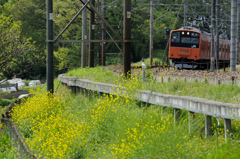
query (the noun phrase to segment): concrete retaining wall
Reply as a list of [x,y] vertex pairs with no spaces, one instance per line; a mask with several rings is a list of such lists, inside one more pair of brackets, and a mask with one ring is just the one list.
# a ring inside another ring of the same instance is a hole
[[[174,116],[179,117],[179,109],[187,110],[192,113],[200,113],[206,115],[205,130],[205,134],[208,135],[212,132],[211,130],[212,124],[209,118],[214,117],[219,117],[224,119],[224,123],[226,128],[225,133],[225,137],[230,136],[231,132],[231,119],[240,119],[240,105],[238,104],[225,103],[221,102],[193,97],[183,96],[164,94],[149,91],[145,90],[138,90],[136,93],[136,100],[148,103],[157,105],[170,107],[174,108],[174,112],[175,112]],[[63,83],[70,87],[73,93],[77,93],[76,91],[76,87],[82,88],[87,90],[96,91],[102,93],[109,93],[113,94],[118,93],[117,88],[122,92],[125,89],[115,85],[114,85],[97,82],[92,81],[83,79],[79,79],[76,77],[68,77],[63,74],[58,76],[58,79]],[[118,94],[121,95],[121,93]]]
[[[190,110],[188,111],[204,114],[222,118],[231,119],[240,119],[240,105],[236,104],[227,103],[219,102],[211,100],[204,99],[193,97],[182,96],[165,94],[144,90],[140,91],[140,89],[137,93],[137,96],[138,100],[152,104],[171,107],[181,109]],[[67,86],[78,87],[84,88],[89,90],[96,91],[103,93],[117,93],[117,88],[122,89],[124,89],[119,87],[119,86],[92,81],[83,79],[79,79],[76,77],[67,77],[63,75],[59,75],[58,79],[63,83],[67,85]]]

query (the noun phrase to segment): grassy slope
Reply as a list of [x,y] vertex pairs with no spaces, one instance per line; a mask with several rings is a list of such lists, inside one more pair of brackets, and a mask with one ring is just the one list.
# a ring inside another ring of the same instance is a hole
[[[158,92],[166,94],[170,94],[186,96],[190,96],[208,99],[222,102],[233,103],[240,103],[240,88],[236,85],[224,85],[226,84],[218,85],[212,85],[207,83],[201,82],[194,82],[188,83],[184,81],[178,80],[180,81],[171,81],[168,83],[162,83],[154,81],[152,77],[152,72],[148,71],[147,69],[146,74],[148,78],[146,82],[142,82],[141,75],[141,70],[138,69],[138,75],[134,74],[133,73],[132,77],[137,78],[139,84],[138,89],[151,90],[155,91],[153,92]],[[83,79],[87,79],[98,82],[101,82],[115,84],[117,83],[113,81],[118,81],[118,83],[123,83],[123,84],[127,82],[122,78],[120,78],[112,72],[104,69],[102,67],[99,67],[95,68],[91,68],[79,69],[73,70],[67,73],[67,76],[76,76]]]
[[[151,88],[151,78],[148,84],[143,84],[139,79],[135,77],[130,81],[115,77],[114,74],[101,68],[93,68],[69,72],[70,75],[78,76],[82,78],[92,79],[98,81],[110,82],[127,87],[127,92],[122,92],[128,94],[129,98],[121,98],[117,96],[105,96],[99,99],[99,94],[92,98],[88,99],[81,95],[72,95],[68,88],[62,86],[59,82],[55,81],[55,86],[56,94],[48,102],[49,96],[41,93],[27,102],[26,105],[15,107],[14,120],[20,128],[32,150],[49,158],[64,158],[68,157],[73,158],[167,158],[226,158],[237,158],[240,154],[240,148],[238,145],[239,121],[232,121],[233,133],[233,139],[226,143],[223,135],[223,121],[220,120],[221,124],[218,128],[215,118],[213,122],[214,135],[208,139],[204,139],[204,115],[196,114],[196,118],[191,120],[191,134],[188,130],[188,115],[186,111],[182,111],[181,119],[175,126],[173,122],[172,109],[155,106],[145,107],[145,105],[133,100],[135,90],[139,88]],[[203,87],[212,87],[209,85],[205,85],[197,83],[187,84],[180,81],[177,83],[166,83],[161,85],[161,90],[169,93],[176,92],[186,92],[194,89],[193,86],[199,89]],[[230,86],[221,86],[221,89],[229,93],[236,88]],[[215,95],[214,89],[208,93]],[[115,82],[111,81],[116,78]],[[42,88],[41,92],[45,92]]]
[[[8,128],[4,127],[4,125],[0,122],[0,155],[0,159],[17,159],[18,157],[18,156],[14,142],[15,141],[11,141],[10,138],[8,130]],[[5,114],[6,113],[7,105],[16,100],[16,99],[9,100],[7,99],[2,99],[0,106],[0,119],[1,121],[2,115],[3,114]],[[36,87],[25,87],[21,90],[28,90],[32,89],[35,90],[39,88],[42,88],[43,91],[43,86],[38,86]]]

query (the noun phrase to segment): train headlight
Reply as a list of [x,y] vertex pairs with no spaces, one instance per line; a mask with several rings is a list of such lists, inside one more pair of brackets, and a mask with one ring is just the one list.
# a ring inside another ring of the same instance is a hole
[[187,36],[188,35],[191,33],[187,32]]
[[184,35],[184,32],[182,32],[182,35]]

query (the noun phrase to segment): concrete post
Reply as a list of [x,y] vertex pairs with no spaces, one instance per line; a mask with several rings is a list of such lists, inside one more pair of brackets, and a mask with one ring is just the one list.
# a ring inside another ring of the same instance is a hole
[[47,73],[47,92],[54,93],[54,72],[53,55],[53,41],[52,43],[53,37],[53,4],[52,0],[47,0],[47,13],[46,17],[47,31],[47,69],[46,67]]
[[75,87],[76,86],[70,86],[70,89],[73,94],[76,94]]
[[232,0],[231,3],[231,44],[230,51],[231,49],[230,54],[230,71],[236,71],[236,45],[237,35],[236,33],[237,29],[236,31],[237,25],[237,0]]
[[174,126],[177,120],[178,122],[180,115],[180,109],[175,108],[173,109],[174,119]]
[[80,87],[80,92],[83,96],[84,92],[84,88]]
[[86,96],[86,90],[87,89],[83,88],[83,94],[85,98]]
[[188,7],[187,0],[184,0],[184,28],[186,28],[187,24],[187,13]]
[[131,76],[131,1],[129,0],[124,0],[124,30],[123,34],[124,44],[123,43],[124,50],[123,48],[124,55],[123,60],[124,58],[124,68],[123,70],[125,79],[126,77],[130,78]]
[[[103,43],[98,43],[98,65],[101,66],[102,64],[102,53],[101,44]],[[101,40],[102,36],[101,21],[100,17],[98,15],[98,40]],[[100,0],[97,1],[98,5],[98,11],[101,15],[101,7],[100,9],[101,3],[98,1]]]
[[[87,40],[87,10],[85,7],[82,12],[82,40]],[[87,66],[87,44],[86,42],[82,42],[82,47],[81,62],[81,67],[84,68]],[[83,1],[86,2],[86,0]]]
[[150,48],[149,52],[150,58],[150,66],[152,66],[153,60],[153,0],[151,0],[150,3]]
[[216,0],[212,0],[211,19],[211,71],[214,71],[215,69],[214,65],[215,67],[215,37],[214,39],[215,35],[215,26],[214,28],[215,24],[215,8]]
[[230,138],[231,136],[232,131],[231,124],[231,119],[224,119],[224,130],[225,138],[225,142],[227,142],[227,138]]
[[193,119],[195,118],[195,113],[193,112],[189,112],[188,114],[189,128],[189,132],[191,132],[191,122],[192,124],[191,119]]
[[205,135],[206,139],[207,137],[212,135],[212,117],[207,115],[206,114],[205,121]]
[[220,9],[220,5],[219,1],[221,0],[217,0],[216,3],[216,13],[217,11],[216,16],[216,39],[217,37],[216,42],[216,68],[218,71],[219,67],[219,62],[218,64],[219,60],[219,23]]
[[77,91],[77,87],[75,86],[73,86],[73,93],[76,94],[78,93],[76,93]]
[[[106,58],[106,42],[102,42],[102,66],[103,66],[107,65],[105,64]],[[102,34],[102,40],[106,40],[106,25],[107,24],[103,23]],[[103,0],[103,18],[106,19],[106,11],[107,7],[106,4],[106,0]]]
[[[90,40],[94,40],[95,38],[94,39],[95,23],[95,13],[93,11],[90,13],[90,17],[89,32],[90,33],[89,38]],[[95,43],[91,42],[89,44],[89,67],[94,67],[94,44]],[[91,4],[94,6],[95,6],[95,0],[92,0]]]
[[240,48],[239,50],[240,44],[239,46],[240,42],[240,1],[238,2],[237,17],[237,39],[236,54],[237,54],[236,57],[236,64],[239,65],[239,56]]
[[79,94],[80,92],[80,87],[76,87],[76,94]]

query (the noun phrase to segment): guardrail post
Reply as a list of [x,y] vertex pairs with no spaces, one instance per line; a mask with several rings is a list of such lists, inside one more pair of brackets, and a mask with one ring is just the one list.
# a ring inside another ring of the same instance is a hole
[[80,87],[76,87],[76,94],[79,94],[80,92]]
[[225,138],[225,142],[227,142],[227,138],[231,137],[229,138],[231,138],[232,129],[231,126],[231,119],[224,119],[224,130]]
[[70,86],[70,89],[73,94],[76,94],[76,87],[74,86]]
[[173,109],[174,119],[174,124],[175,126],[175,122],[178,121],[178,120],[180,116],[180,109],[175,108]]
[[78,91],[76,89],[78,88],[75,86],[73,86],[73,90],[74,94],[78,94],[76,92]]
[[84,87],[83,92],[84,97],[86,97],[87,93],[87,91]]
[[194,119],[195,117],[195,113],[190,111],[189,111],[188,115],[189,127],[189,132],[191,132],[191,119]]
[[103,92],[99,92],[99,98],[102,98],[103,96]]
[[205,121],[205,135],[206,139],[207,137],[212,135],[212,117],[207,115],[206,114]]
[[90,90],[86,89],[86,91],[88,99],[90,99]]

